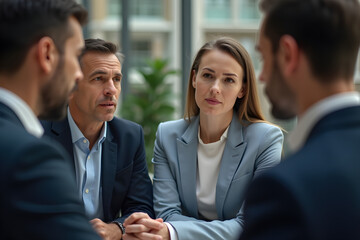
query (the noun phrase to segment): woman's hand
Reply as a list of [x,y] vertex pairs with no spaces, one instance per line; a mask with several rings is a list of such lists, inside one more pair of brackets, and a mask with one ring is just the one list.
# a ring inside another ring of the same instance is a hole
[[137,239],[146,240],[170,240],[169,231],[166,225],[161,218],[155,220],[151,218],[145,213],[137,212],[139,213],[134,213],[127,218],[124,222],[124,227],[126,228],[126,232],[123,236],[123,240],[139,240]]

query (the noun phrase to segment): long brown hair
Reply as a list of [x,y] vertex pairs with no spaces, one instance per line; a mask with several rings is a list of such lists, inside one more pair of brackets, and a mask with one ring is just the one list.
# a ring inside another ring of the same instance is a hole
[[260,107],[258,94],[257,93],[255,72],[249,54],[241,44],[232,38],[226,37],[222,37],[215,40],[208,42],[202,46],[196,55],[190,71],[187,94],[187,99],[184,117],[184,119],[190,121],[191,117],[198,115],[200,110],[195,100],[195,89],[192,84],[193,76],[197,74],[200,63],[203,56],[206,52],[217,49],[229,54],[237,61],[244,70],[243,83],[245,88],[244,95],[241,99],[237,98],[233,108],[238,115],[240,121],[244,120],[250,123],[257,122],[264,122],[265,119]]

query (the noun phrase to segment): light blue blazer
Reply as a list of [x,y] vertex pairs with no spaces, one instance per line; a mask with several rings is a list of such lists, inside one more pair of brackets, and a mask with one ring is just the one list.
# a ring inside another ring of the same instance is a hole
[[197,166],[197,154],[199,117],[194,117],[190,124],[184,119],[162,123],[158,127],[153,156],[154,170],[153,186],[154,190],[154,209],[157,217],[162,218],[173,226],[177,233],[179,240],[192,239],[222,239],[226,240],[237,239],[242,231],[243,221],[241,210],[247,188],[251,181],[263,171],[274,166],[280,162],[282,149],[283,137],[282,131],[278,127],[265,123],[254,123],[247,126],[242,125],[235,114],[229,128],[227,140],[220,166],[220,170],[216,187],[216,205],[218,220],[209,221],[199,220],[196,192]]

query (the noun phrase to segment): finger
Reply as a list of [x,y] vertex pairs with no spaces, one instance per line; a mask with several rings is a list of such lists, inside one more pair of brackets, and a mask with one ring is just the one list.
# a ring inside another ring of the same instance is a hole
[[155,220],[161,223],[163,223],[164,222],[162,218],[159,218],[155,219]]
[[163,227],[163,223],[156,220],[150,219],[142,219],[137,222],[137,223],[142,224],[148,228],[152,229],[156,229],[158,230],[162,228]]
[[162,236],[156,234],[144,232],[137,235],[141,238],[139,239],[146,240],[161,240],[163,239]]
[[96,218],[93,219],[89,221],[91,222],[89,223],[94,224],[100,222],[102,222],[100,219]]
[[136,234],[129,233],[125,233],[122,237],[123,240],[139,240],[141,239],[137,237]]
[[137,233],[146,232],[151,230],[151,228],[149,228],[142,224],[131,224],[126,227],[126,233]]
[[162,238],[161,236],[149,233],[145,233],[131,234],[127,233],[123,235],[123,239],[126,240],[157,240],[162,240]]
[[147,213],[137,212],[132,214],[126,219],[125,220],[123,224],[126,228],[126,226],[132,224],[136,222],[140,219],[145,218],[150,218]]

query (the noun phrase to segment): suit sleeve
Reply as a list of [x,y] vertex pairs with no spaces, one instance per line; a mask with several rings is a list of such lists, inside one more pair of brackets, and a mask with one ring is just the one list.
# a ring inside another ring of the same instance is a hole
[[147,167],[144,143],[144,138],[142,129],[139,125],[137,139],[138,137],[138,144],[135,156],[133,160],[133,166],[131,178],[131,182],[123,204],[121,208],[122,216],[115,221],[122,222],[130,215],[135,212],[143,212],[148,214],[152,218],[156,217],[155,216],[153,208],[153,192],[151,180],[150,180]]
[[285,181],[265,173],[264,175],[255,180],[249,189],[248,197],[245,204],[244,211],[245,226],[244,231],[239,240],[255,240],[276,239],[280,240],[291,239],[307,239],[307,236],[302,235],[305,231],[302,229],[298,229],[302,224],[298,222],[301,218],[301,214],[300,207],[297,203],[296,198],[289,187],[287,186]]
[[270,126],[267,130],[265,134],[261,138],[261,143],[259,144],[258,153],[257,157],[256,157],[254,173],[254,178],[256,178],[267,170],[275,166],[280,163],[281,159],[283,142],[283,136],[282,131],[278,128],[274,126]]
[[9,200],[9,206],[6,211],[12,211],[5,214],[12,217],[8,220],[10,224],[16,224],[20,228],[13,228],[12,234],[17,239],[89,239],[94,240],[100,238],[93,230],[86,217],[83,206],[79,198],[74,184],[75,180],[69,165],[59,148],[44,142],[37,140],[20,149],[13,158],[16,162],[8,179],[9,182],[7,192]]

